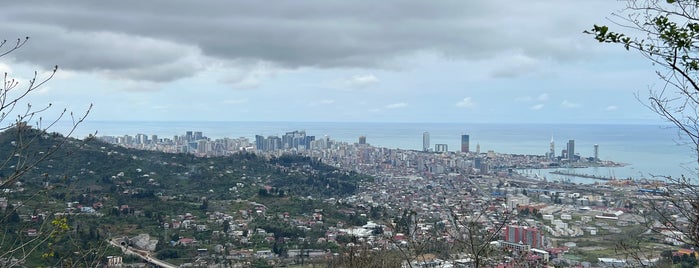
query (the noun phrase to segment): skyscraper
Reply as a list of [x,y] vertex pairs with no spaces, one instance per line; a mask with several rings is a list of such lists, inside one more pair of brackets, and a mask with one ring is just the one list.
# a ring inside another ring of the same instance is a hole
[[594,144],[594,161],[599,161],[598,152],[599,152],[599,148],[598,144]]
[[468,151],[469,153],[469,135],[464,135],[466,134],[462,135],[461,136],[461,152],[467,153]]
[[359,141],[358,141],[360,145],[362,145],[366,144],[366,136],[359,136]]
[[267,146],[266,139],[261,135],[256,135],[255,138],[255,146],[258,151],[266,151],[267,149],[266,144]]
[[575,151],[574,146],[575,148],[575,144],[574,140],[569,140],[567,144],[567,148],[566,149],[569,162],[570,161],[575,161]]
[[194,132],[193,133],[193,140],[196,141],[200,140],[204,138],[203,134],[204,133],[200,131],[196,131]]
[[549,157],[550,159],[554,159],[556,157],[555,152],[555,145],[554,140],[552,135],[550,143]]
[[306,135],[305,131],[300,131],[296,130],[291,132],[286,132],[286,134],[282,136],[282,149],[303,149],[308,148],[307,144],[308,140],[306,139]]
[[429,132],[424,132],[423,135],[423,151],[429,151],[430,147],[430,139]]

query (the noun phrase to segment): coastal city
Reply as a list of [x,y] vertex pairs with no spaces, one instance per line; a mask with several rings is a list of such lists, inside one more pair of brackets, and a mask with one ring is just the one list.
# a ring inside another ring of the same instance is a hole
[[0,11],[0,74],[4,74],[0,98],[0,268],[58,267],[89,268],[564,268],[699,267],[699,0],[475,1],[182,1],[72,1],[6,1]]
[[[338,225],[328,229],[324,238],[347,247],[347,242],[334,239],[347,234],[360,239],[354,241],[374,249],[413,245],[419,241],[439,241],[452,245],[458,243],[477,226],[480,242],[475,247],[494,246],[511,253],[503,255],[487,255],[488,263],[500,263],[518,258],[534,266],[550,263],[584,267],[614,267],[658,262],[659,254],[643,254],[632,260],[612,253],[616,245],[608,241],[623,241],[622,236],[637,235],[652,237],[654,252],[669,251],[681,255],[682,235],[656,222],[650,222],[634,207],[654,199],[665,190],[665,184],[657,180],[598,177],[566,171],[581,167],[615,167],[621,164],[597,158],[599,146],[594,145],[594,156],[581,156],[575,153],[575,140],[569,140],[558,154],[553,139],[543,155],[516,155],[493,151],[481,152],[478,144],[473,151],[467,135],[460,135],[461,147],[451,152],[444,143],[431,146],[428,131],[415,139],[422,142],[423,150],[391,149],[371,146],[363,135],[354,143],[335,141],[329,137],[317,138],[302,131],[290,131],[281,137],[256,135],[254,142],[244,138],[211,139],[196,131],[189,132],[166,139],[144,134],[98,137],[104,141],[125,147],[174,153],[188,153],[202,157],[222,156],[243,152],[252,152],[267,157],[278,157],[291,154],[310,157],[337,168],[371,176],[375,180],[362,183],[357,194],[343,198],[325,200],[330,204],[349,204],[355,209],[347,212],[365,217],[377,209],[406,213],[398,220],[371,221],[361,226]],[[486,257],[475,252],[466,251],[454,256],[427,256],[403,267],[467,267],[474,262],[482,262]],[[587,184],[548,179],[547,171],[555,169],[558,174],[588,177],[596,182]],[[322,212],[318,211],[313,218],[322,222]],[[316,258],[328,258],[321,252],[315,252]],[[679,223],[689,224],[689,220],[680,216]],[[599,256],[593,261],[578,256]],[[282,258],[276,254],[268,255],[270,259]],[[283,218],[302,216],[284,214]],[[310,191],[307,198],[315,198]]]

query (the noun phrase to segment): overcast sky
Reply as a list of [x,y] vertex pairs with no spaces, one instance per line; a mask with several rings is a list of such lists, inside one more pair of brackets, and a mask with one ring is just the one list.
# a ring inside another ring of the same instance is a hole
[[49,103],[75,111],[84,110],[90,103],[95,104],[89,120],[189,121],[340,121],[369,122],[430,122],[633,123],[662,121],[633,96],[646,99],[648,89],[658,83],[652,66],[638,55],[619,48],[600,44],[581,32],[596,24],[607,23],[611,13],[620,9],[622,3],[608,0],[562,1],[417,1],[407,0],[385,1],[185,1],[173,0],[151,1],[23,1],[4,2],[0,15],[0,34],[7,40],[30,35],[30,41],[19,50],[0,59],[0,69],[19,79],[59,66],[58,76],[30,97],[34,104]]

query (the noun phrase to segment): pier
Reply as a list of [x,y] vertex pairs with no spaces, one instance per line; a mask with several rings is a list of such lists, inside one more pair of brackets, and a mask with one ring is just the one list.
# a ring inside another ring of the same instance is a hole
[[550,172],[551,174],[569,176],[579,177],[593,179],[610,181],[611,180],[616,180],[616,178],[612,177],[608,177],[595,175],[578,173],[573,172],[569,172],[557,170],[555,171]]

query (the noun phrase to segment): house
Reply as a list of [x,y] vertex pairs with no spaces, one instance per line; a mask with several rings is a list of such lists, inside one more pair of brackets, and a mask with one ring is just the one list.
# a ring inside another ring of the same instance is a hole
[[181,238],[178,240],[178,244],[185,246],[193,245],[197,243],[197,241],[193,238]]
[[276,255],[270,250],[260,250],[255,253],[256,257],[261,258],[272,258]]
[[28,229],[26,232],[27,236],[31,237],[35,237],[39,234],[38,233],[36,229]]
[[123,260],[121,256],[107,256],[107,267],[121,267],[123,263]]
[[80,207],[80,212],[85,213],[94,213],[96,212],[94,208],[86,206],[82,206],[84,207]]

